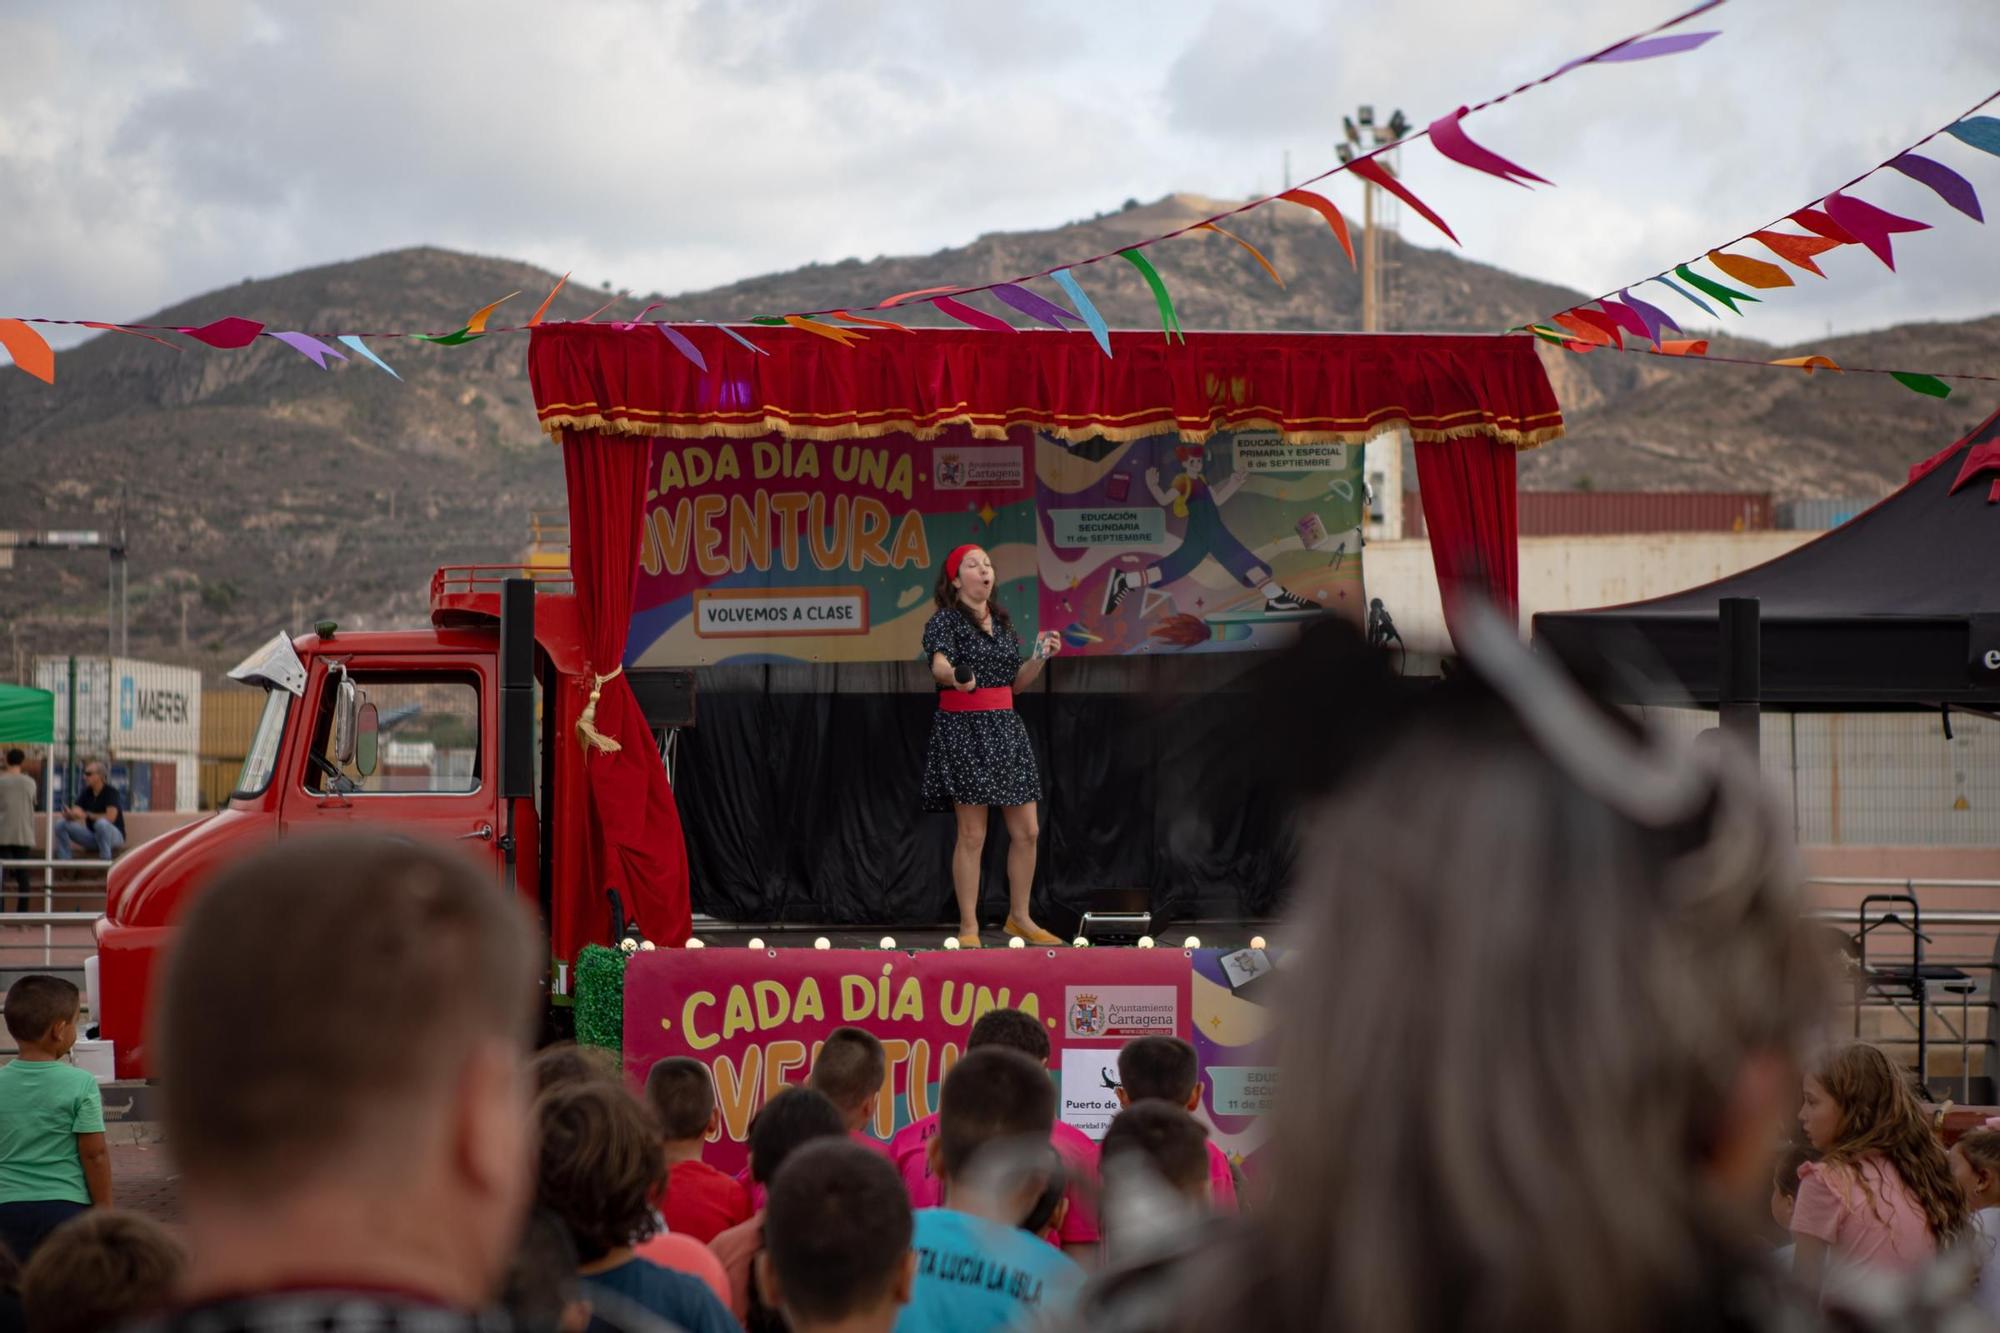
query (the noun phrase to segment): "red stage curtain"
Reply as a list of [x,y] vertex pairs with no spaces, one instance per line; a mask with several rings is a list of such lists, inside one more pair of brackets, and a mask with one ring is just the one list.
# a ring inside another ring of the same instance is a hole
[[[613,753],[585,745],[580,756],[587,774],[589,847],[584,857],[589,894],[557,896],[553,936],[571,957],[582,943],[607,941],[610,917],[604,889],[614,888],[647,937],[663,945],[682,945],[692,932],[687,861],[677,805],[633,690],[622,672],[601,685],[594,727],[623,747]],[[569,505],[572,573],[589,673],[600,677],[620,670],[636,580],[649,447],[646,441],[587,432],[566,432],[561,436]],[[580,711],[583,701],[566,701],[558,716],[567,721]]]
[[1073,443],[1097,436],[1119,441],[1169,433],[1199,441],[1222,429],[1277,430],[1291,443],[1358,443],[1387,428],[1406,424],[1416,441],[1487,439],[1529,448],[1561,435],[1561,414],[1531,339],[1519,336],[1191,332],[1184,343],[1168,344],[1158,333],[1113,332],[1111,358],[1086,334],[939,329],[867,331],[867,341],[847,348],[800,329],[745,326],[743,333],[760,355],[713,326],[676,326],[707,367],[699,368],[654,327],[568,324],[536,327],[529,348],[530,379],[543,428],[682,438],[758,438],[777,433],[796,439],[841,440],[902,433],[929,440],[949,425],[966,425],[976,437],[999,439],[1012,427],[1030,427]]
[[1516,450],[1487,439],[1461,439],[1444,442],[1419,442],[1414,445],[1421,501],[1448,624],[1460,597],[1467,592],[1477,592],[1511,618],[1518,614],[1518,542]]

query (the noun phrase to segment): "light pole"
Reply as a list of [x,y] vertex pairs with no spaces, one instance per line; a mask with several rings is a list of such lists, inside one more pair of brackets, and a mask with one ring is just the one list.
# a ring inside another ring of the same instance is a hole
[[[1385,312],[1382,247],[1378,217],[1387,213],[1385,207],[1377,203],[1378,186],[1364,181],[1362,264],[1362,329],[1366,332],[1381,331],[1389,321]],[[1373,104],[1362,104],[1353,117],[1343,117],[1344,140],[1336,147],[1341,162],[1350,164],[1360,152],[1387,147],[1400,141],[1411,127],[1401,110],[1397,108],[1386,123],[1377,124]],[[1398,153],[1393,151],[1376,157],[1377,163],[1392,176],[1396,174]],[[1364,137],[1373,140],[1364,149]]]

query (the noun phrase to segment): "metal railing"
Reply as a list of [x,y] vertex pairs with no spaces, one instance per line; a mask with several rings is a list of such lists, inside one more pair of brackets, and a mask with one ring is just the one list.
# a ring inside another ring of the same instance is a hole
[[[102,913],[110,862],[92,859],[42,858],[0,860],[0,968],[80,966],[80,962],[58,961],[58,954],[87,954],[94,947],[90,939],[71,943],[57,938],[58,927],[90,927]],[[14,872],[20,869],[38,872],[27,896],[28,911],[8,910],[21,898]],[[78,876],[95,877],[91,882],[77,883]],[[57,871],[63,872],[65,882],[57,883]]]

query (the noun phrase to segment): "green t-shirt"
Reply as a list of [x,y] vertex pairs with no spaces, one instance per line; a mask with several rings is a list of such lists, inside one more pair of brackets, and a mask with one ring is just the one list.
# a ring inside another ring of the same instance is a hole
[[76,1135],[104,1132],[101,1095],[94,1075],[63,1061],[28,1061],[16,1059],[0,1067],[0,1203],[46,1201],[91,1202],[82,1168]]

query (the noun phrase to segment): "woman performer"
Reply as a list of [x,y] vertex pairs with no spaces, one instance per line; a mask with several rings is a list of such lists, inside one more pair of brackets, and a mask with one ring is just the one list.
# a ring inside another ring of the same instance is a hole
[[955,813],[958,827],[951,869],[960,919],[958,941],[964,947],[981,947],[977,914],[981,860],[990,806],[1002,806],[1008,837],[1009,910],[1004,931],[1034,944],[1059,944],[1064,941],[1032,922],[1029,899],[1036,864],[1040,779],[1026,729],[1013,707],[1013,692],[1034,682],[1047,658],[1061,649],[1061,635],[1051,631],[1040,633],[1033,657],[1020,661],[1020,643],[1007,610],[992,596],[997,579],[988,553],[974,544],[954,548],[941,568],[933,596],[938,609],[924,627],[922,646],[939,689],[939,704],[929,739],[923,786],[924,811]]

